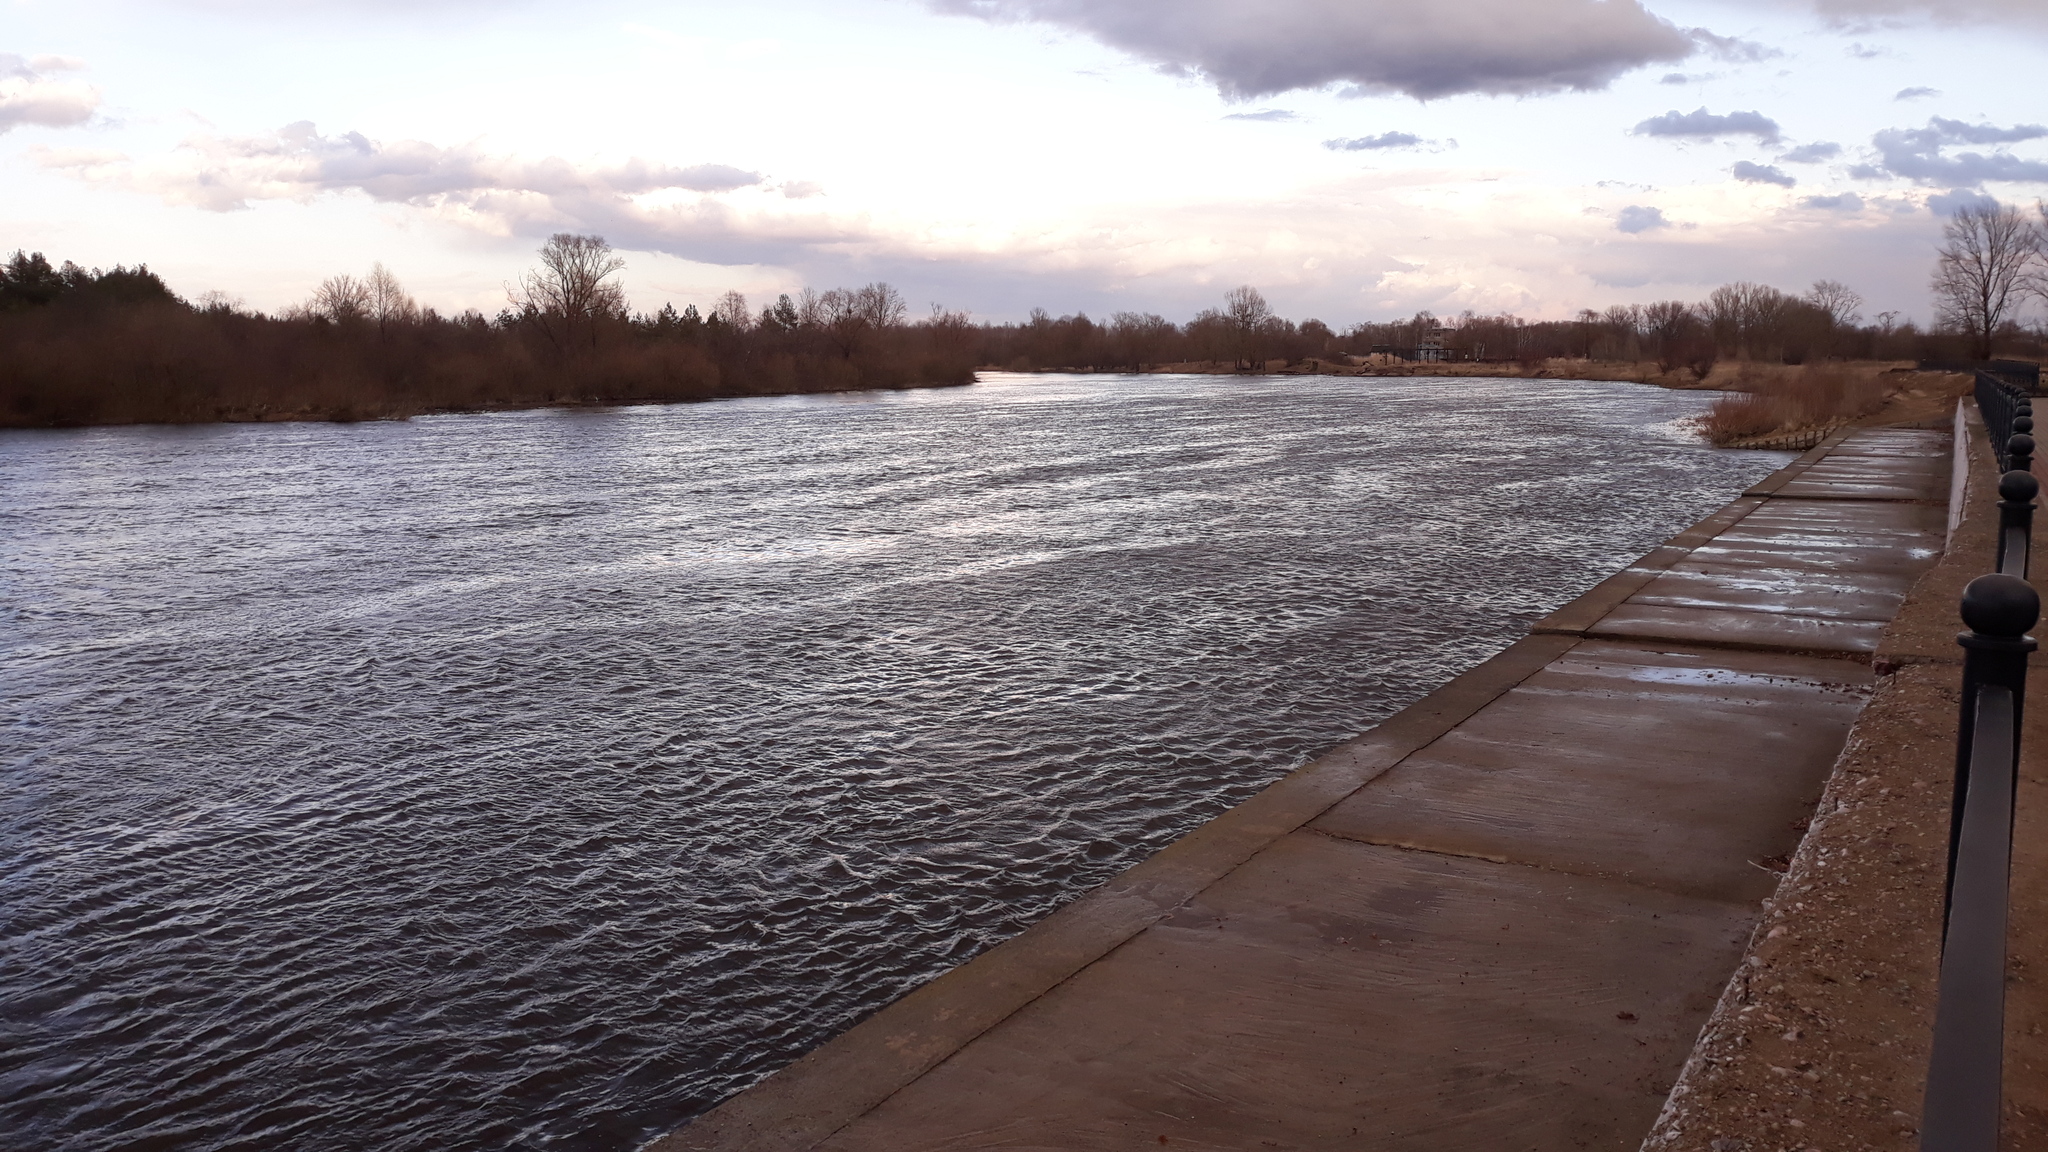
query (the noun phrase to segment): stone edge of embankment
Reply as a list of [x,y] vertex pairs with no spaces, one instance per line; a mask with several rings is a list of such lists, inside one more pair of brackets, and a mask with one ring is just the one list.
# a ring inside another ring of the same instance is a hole
[[1991,568],[1995,540],[1997,471],[1980,418],[1966,405],[1968,475],[1961,516],[1943,557],[1917,581],[1878,645],[1876,691],[1852,729],[1786,873],[1643,1145],[1645,1152],[1758,1152],[1789,1148],[1911,1148],[1916,1138],[1938,972],[1940,917],[1960,671],[1957,608],[1964,584]]
[[1531,633],[1367,731],[1286,776],[1022,932],[901,997],[821,1046],[688,1123],[644,1145],[641,1152],[798,1152],[812,1148],[1025,1006],[1173,911],[1274,841],[1298,829],[1561,656],[1598,620],[1651,579],[1736,522],[1842,441],[1847,432],[1831,436],[1723,507],[1539,622]]

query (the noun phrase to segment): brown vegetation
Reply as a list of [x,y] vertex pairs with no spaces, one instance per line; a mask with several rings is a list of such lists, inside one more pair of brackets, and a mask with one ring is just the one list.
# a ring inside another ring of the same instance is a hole
[[565,405],[692,401],[720,397],[969,383],[973,377],[973,331],[963,315],[937,311],[922,323],[906,323],[900,296],[885,284],[785,298],[753,318],[736,292],[713,318],[665,307],[654,315],[629,315],[611,277],[620,265],[600,239],[563,235],[550,240],[539,269],[522,281],[511,307],[492,320],[473,312],[451,318],[418,307],[381,265],[365,279],[331,277],[306,305],[269,317],[216,300],[189,305],[144,268],[91,271],[18,253],[0,272],[0,427],[157,422],[401,418],[425,412]]
[[[1659,383],[1705,380],[1719,364],[1731,360],[1789,364],[1855,360],[1953,360],[1971,357],[1974,337],[1962,326],[1928,331],[1885,312],[1872,324],[1862,324],[1860,296],[1837,281],[1819,281],[1803,296],[1747,281],[1721,286],[1701,302],[1670,301],[1583,311],[1571,321],[1532,321],[1509,314],[1439,318],[1426,310],[1405,321],[1357,323],[1341,333],[1317,318],[1295,323],[1277,315],[1250,286],[1232,290],[1222,308],[1206,310],[1182,326],[1150,313],[1118,312],[1101,324],[1080,313],[1056,318],[1038,309],[1022,324],[983,325],[978,329],[979,363],[1008,370],[1255,371],[1364,368],[1392,374],[1433,374],[1450,365],[1489,365],[1502,375],[1537,375],[1558,362],[1628,365],[1627,378],[1661,377]],[[2006,355],[2039,356],[2043,350],[2042,334],[2025,331],[2008,317],[1993,326],[1992,342]]]
[[1880,366],[1827,364],[1790,367],[1743,363],[1720,385],[1732,391],[1715,401],[1697,421],[1701,433],[1714,444],[1726,446],[1775,434],[1836,428],[1874,414],[1905,389],[1906,383]]

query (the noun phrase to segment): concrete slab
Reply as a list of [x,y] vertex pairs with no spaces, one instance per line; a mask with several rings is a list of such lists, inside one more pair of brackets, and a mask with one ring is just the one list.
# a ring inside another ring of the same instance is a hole
[[1818,574],[1800,569],[1756,566],[1689,565],[1656,578],[1629,600],[1632,604],[1788,613],[1825,618],[1888,621],[1912,584],[1910,576],[1890,576],[1848,571]]
[[1797,653],[1864,655],[1875,651],[1885,625],[1876,621],[1845,620],[1780,613],[1680,607],[1629,602],[1616,609],[1585,633],[1592,637],[1723,647],[1768,649]]
[[1355,840],[1620,879],[1688,896],[1750,902],[1768,895],[1777,878],[1759,862],[1788,854],[1798,842],[1798,822],[1810,806],[1873,681],[1867,666],[1854,662],[1749,652],[1674,652],[1588,641],[1498,699],[1454,730],[1314,821],[1311,829]]
[[[1778,496],[1798,496],[1812,500],[1930,500],[1924,478],[1915,474],[1886,480],[1858,476],[1845,469],[1815,476],[1816,467],[1778,490]],[[1948,476],[1948,469],[1942,469],[1942,476]]]
[[985,1035],[980,1041],[820,1146],[838,1152],[992,1149],[1101,1150],[1152,1147],[1218,1149],[1634,1149],[1656,1112],[1748,931],[1752,910],[1533,868],[1511,868],[1300,833],[1285,838],[1164,922]]
[[[1854,500],[1815,500],[1775,497],[1637,586],[1631,595],[1582,632],[1588,636],[1823,653],[1860,654],[1873,652],[1883,629],[1920,575],[1939,556],[1945,511],[1933,505]],[[1927,481],[1946,485],[1945,474]]]
[[1950,445],[1950,435],[1947,431],[1927,429],[1897,429],[1882,428],[1860,430],[1847,437],[1831,451],[1830,456],[1885,455],[1936,456],[1948,452]]

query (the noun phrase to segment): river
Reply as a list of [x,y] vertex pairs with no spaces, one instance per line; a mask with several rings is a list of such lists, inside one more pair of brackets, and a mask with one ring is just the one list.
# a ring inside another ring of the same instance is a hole
[[705,1109],[923,981],[986,948],[1508,644],[1532,622],[1781,465],[1790,454],[1710,450],[1681,426],[1709,396],[1610,382],[993,375],[971,388],[422,418],[402,423],[139,427],[0,433],[0,1103],[0,1142],[14,1152],[629,1148]]

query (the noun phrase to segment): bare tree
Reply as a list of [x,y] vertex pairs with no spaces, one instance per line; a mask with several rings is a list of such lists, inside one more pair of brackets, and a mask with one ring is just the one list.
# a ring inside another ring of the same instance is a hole
[[1938,324],[1968,334],[1979,359],[1989,359],[1996,329],[2016,312],[2033,262],[2041,250],[2041,232],[2015,207],[1993,203],[1964,206],[1945,224],[1932,283]]
[[1241,367],[1250,362],[1259,350],[1259,338],[1268,321],[1273,318],[1273,313],[1267,301],[1257,289],[1249,285],[1243,285],[1226,293],[1224,313],[1235,335],[1236,365]]
[[419,309],[412,297],[405,292],[397,278],[379,261],[373,264],[370,274],[363,284],[367,300],[367,315],[377,323],[381,336],[391,324],[412,322],[418,319]]
[[720,297],[713,311],[713,318],[722,322],[735,332],[744,332],[752,328],[752,318],[746,297],[736,290],[727,292]]
[[344,274],[327,278],[318,287],[308,308],[311,313],[338,324],[362,320],[370,314],[372,300],[369,286],[352,276]]
[[1771,286],[1744,281],[1720,286],[1712,292],[1704,309],[1716,339],[1726,350],[1731,350],[1746,358],[1766,355],[1783,340],[1784,330],[1799,300]]
[[[540,267],[528,272],[509,293],[513,303],[536,320],[552,341],[565,349],[584,341],[595,347],[599,321],[624,314],[625,308],[623,287],[609,280],[626,265],[601,236],[557,233],[540,250]],[[579,339],[579,328],[587,335]]]
[[826,334],[844,358],[851,359],[867,326],[859,304],[857,290],[831,289],[812,299],[807,290],[803,306],[813,310],[812,325]]
[[1825,314],[1832,325],[1841,329],[1852,326],[1861,319],[1860,309],[1864,302],[1861,295],[1839,281],[1831,280],[1815,281],[1806,297],[1806,302]]
[[1122,311],[1112,315],[1109,326],[1111,345],[1119,359],[1130,368],[1138,370],[1157,363],[1178,333],[1175,324],[1156,314]]
[[2038,240],[2034,267],[2026,275],[2027,286],[2044,305],[2048,305],[2048,200],[2037,200],[2036,210],[2040,221],[2035,227]]
[[898,291],[886,282],[874,282],[855,292],[855,307],[868,327],[879,330],[900,327],[907,317],[907,305]]

